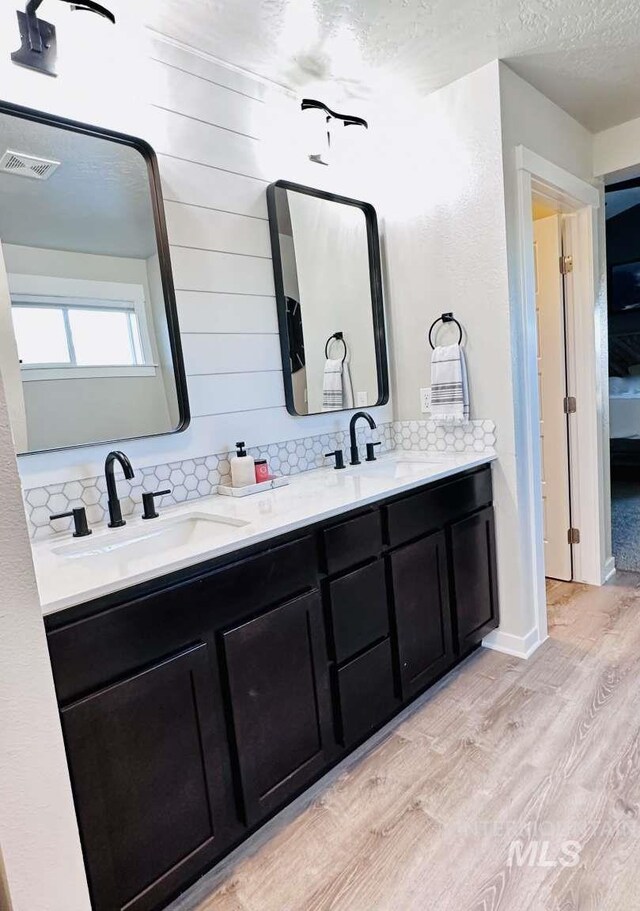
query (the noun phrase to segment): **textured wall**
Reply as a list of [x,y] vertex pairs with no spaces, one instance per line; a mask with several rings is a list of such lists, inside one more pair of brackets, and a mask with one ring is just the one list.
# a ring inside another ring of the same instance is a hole
[[20,486],[10,433],[4,391],[0,383],[0,574],[2,580],[0,611],[0,847],[13,911],[89,911],[89,902],[53,683],[28,539]]

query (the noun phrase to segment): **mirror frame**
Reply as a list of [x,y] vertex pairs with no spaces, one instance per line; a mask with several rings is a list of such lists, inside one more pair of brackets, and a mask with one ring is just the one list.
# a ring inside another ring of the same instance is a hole
[[189,426],[191,419],[187,385],[170,254],[170,246],[168,237],[157,157],[153,148],[146,140],[126,134],[51,114],[0,100],[0,113],[81,134],[107,140],[131,147],[140,153],[146,163],[149,182],[149,189],[154,220],[158,256],[176,388],[179,416],[179,424],[175,429],[137,437],[115,438],[19,453],[20,458],[39,455],[45,453],[112,444],[137,439],[148,439],[184,432]]
[[[326,412],[300,414],[295,408],[292,375],[290,366],[286,298],[284,287],[281,249],[278,230],[277,193],[278,189],[289,190],[361,209],[365,215],[367,230],[368,252],[374,340],[378,383],[378,400],[368,407],[379,407],[389,402],[389,381],[379,237],[376,209],[368,203],[284,180],[278,180],[267,187],[267,200],[280,340],[287,412],[298,417],[309,417]],[[355,405],[353,409],[340,409],[344,411],[357,409]]]

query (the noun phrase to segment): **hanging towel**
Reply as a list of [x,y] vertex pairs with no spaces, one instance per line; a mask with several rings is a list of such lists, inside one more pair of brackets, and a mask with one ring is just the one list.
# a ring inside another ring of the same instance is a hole
[[349,365],[347,361],[326,359],[323,377],[322,411],[330,411],[354,408],[354,400],[352,383]]
[[469,396],[467,372],[464,351],[457,343],[453,345],[436,347],[433,351],[431,369],[431,404],[430,408],[432,419],[438,423],[463,423],[469,420]]
[[344,408],[343,399],[343,367],[342,360],[326,359],[325,364],[323,378],[322,411],[329,411],[340,410]]

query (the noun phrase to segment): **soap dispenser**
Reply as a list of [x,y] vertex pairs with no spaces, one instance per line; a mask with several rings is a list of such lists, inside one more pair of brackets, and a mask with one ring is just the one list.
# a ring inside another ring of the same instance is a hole
[[245,487],[256,483],[255,472],[255,461],[253,457],[247,453],[244,442],[237,442],[236,447],[237,451],[236,456],[231,459],[231,478],[233,487]]

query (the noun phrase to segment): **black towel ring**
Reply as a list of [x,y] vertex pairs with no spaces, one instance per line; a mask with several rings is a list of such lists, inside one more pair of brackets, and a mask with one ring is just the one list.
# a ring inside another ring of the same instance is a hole
[[328,359],[328,354],[330,343],[334,340],[341,341],[344,347],[344,354],[342,358],[342,362],[344,365],[348,351],[346,343],[343,336],[343,332],[336,332],[328,338],[325,347],[325,359]]
[[433,322],[429,330],[428,336],[430,347],[434,350],[435,346],[432,340],[432,332],[439,322],[447,323],[451,322],[455,323],[459,331],[459,336],[458,345],[462,344],[463,332],[460,323],[454,318],[453,313],[444,313]]

